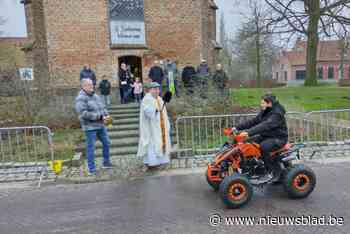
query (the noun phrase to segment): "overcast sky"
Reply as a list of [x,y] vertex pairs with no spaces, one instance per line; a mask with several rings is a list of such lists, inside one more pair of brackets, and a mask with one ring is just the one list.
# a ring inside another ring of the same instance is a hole
[[[0,0],[0,17],[5,20],[5,24],[0,26],[0,31],[2,31],[2,37],[26,37],[27,34],[26,27],[24,8],[23,4],[20,4],[20,0]],[[221,15],[223,12],[225,19],[227,32],[230,34],[234,33],[237,28],[241,22],[239,12],[244,10],[243,3],[235,4],[235,0],[215,0],[219,7],[218,14],[218,24]]]

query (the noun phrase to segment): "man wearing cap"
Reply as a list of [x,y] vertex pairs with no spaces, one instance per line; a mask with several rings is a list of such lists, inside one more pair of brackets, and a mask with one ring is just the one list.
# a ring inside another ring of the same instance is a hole
[[137,156],[143,158],[143,162],[150,169],[162,165],[168,164],[170,160],[169,157],[171,148],[170,131],[170,124],[167,112],[166,107],[162,99],[159,95],[160,91],[160,85],[156,82],[152,82],[145,85],[145,89],[149,90],[143,99],[141,104],[140,117],[140,134],[138,152]]

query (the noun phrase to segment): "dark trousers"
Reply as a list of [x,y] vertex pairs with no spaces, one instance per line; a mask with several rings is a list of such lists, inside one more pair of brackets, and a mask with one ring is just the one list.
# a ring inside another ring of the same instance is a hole
[[123,104],[127,103],[128,100],[130,96],[131,92],[131,90],[128,85],[122,85],[121,88],[121,103]]
[[271,158],[270,157],[270,153],[277,150],[281,149],[287,142],[287,139],[273,138],[269,138],[258,136],[254,138],[254,142],[260,144],[262,154],[262,158],[268,170],[272,170],[273,167]]
[[135,100],[136,98],[137,103],[140,103],[142,99],[142,93],[138,94],[134,94],[135,96]]

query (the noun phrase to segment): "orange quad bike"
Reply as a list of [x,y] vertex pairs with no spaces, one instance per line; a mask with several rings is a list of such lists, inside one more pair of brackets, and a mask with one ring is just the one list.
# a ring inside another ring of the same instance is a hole
[[225,135],[233,138],[233,143],[226,142],[221,149],[215,156],[213,162],[209,164],[206,173],[206,178],[208,183],[215,191],[219,191],[220,196],[224,204],[229,208],[238,208],[248,203],[252,197],[253,193],[253,186],[261,186],[272,183],[282,183],[285,191],[289,197],[294,199],[307,197],[314,189],[316,184],[316,176],[312,169],[305,165],[301,164],[292,165],[292,161],[296,159],[300,159],[300,149],[306,146],[302,144],[297,144],[293,145],[287,144],[279,150],[271,153],[271,157],[274,167],[274,173],[278,172],[278,180],[275,178],[266,178],[267,170],[262,159],[260,145],[255,143],[250,143],[241,135],[235,133],[228,128],[223,131]]

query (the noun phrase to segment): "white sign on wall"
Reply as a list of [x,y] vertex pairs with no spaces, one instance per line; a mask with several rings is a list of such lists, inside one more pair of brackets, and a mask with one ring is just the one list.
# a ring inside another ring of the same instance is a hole
[[19,71],[21,80],[34,80],[33,69],[34,68],[20,68]]
[[111,35],[111,45],[146,45],[145,33],[144,10],[144,0],[109,0],[110,31]]
[[144,22],[132,21],[129,22],[125,21],[112,21],[110,22],[111,32],[111,40],[112,44],[140,45],[144,45],[146,44],[145,37],[145,24]]

